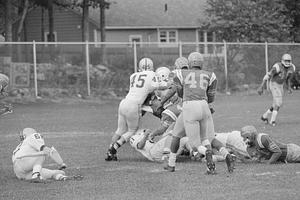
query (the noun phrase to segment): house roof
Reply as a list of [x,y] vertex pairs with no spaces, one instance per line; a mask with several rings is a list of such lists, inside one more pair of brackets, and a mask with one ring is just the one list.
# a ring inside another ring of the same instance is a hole
[[[207,5],[206,0],[112,0],[109,2],[112,2],[110,6],[106,11],[106,28],[148,28],[152,27],[155,28],[182,27],[189,28],[200,27],[200,23],[205,21],[207,17],[204,12]],[[99,27],[100,21],[100,14],[99,9],[90,8],[90,12],[89,15],[91,20]]]

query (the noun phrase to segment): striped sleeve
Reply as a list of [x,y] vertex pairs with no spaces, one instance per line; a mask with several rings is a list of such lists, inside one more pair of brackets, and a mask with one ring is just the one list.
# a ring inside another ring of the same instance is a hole
[[213,73],[212,73],[209,84],[207,91],[208,103],[212,103],[214,101],[216,93],[217,85],[217,79],[215,74]]

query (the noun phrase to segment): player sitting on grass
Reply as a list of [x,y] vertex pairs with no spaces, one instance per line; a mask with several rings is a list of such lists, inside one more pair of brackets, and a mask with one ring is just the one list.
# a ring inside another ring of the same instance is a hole
[[300,146],[292,143],[287,144],[276,141],[267,134],[263,133],[258,133],[256,128],[253,126],[246,126],[241,129],[241,135],[246,143],[248,147],[247,149],[250,155],[257,158],[258,162],[265,158],[268,164],[273,164],[277,162],[294,163],[300,163]]
[[[24,180],[28,180],[35,183],[43,182],[48,179],[51,179],[63,181],[76,177],[70,177],[66,176],[64,171],[61,170],[67,168],[61,157],[54,147],[50,148],[46,146],[43,138],[37,131],[32,128],[25,128],[20,134],[21,143],[17,146],[13,153],[12,159],[14,172],[18,179]],[[43,167],[45,160],[48,156],[59,165],[59,170],[52,170],[44,168]]]

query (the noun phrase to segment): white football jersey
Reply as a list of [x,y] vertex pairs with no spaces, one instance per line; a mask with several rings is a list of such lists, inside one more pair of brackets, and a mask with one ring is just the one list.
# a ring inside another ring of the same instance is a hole
[[221,133],[216,133],[216,139],[220,141],[223,145],[232,150],[235,152],[236,152],[243,156],[249,157],[249,155],[247,152],[247,146],[242,137],[240,131],[231,131],[233,132]]
[[15,161],[17,157],[23,156],[41,151],[41,147],[45,145],[44,139],[42,137],[39,133],[34,133],[24,139],[16,148],[13,152],[12,160],[13,162]]
[[154,143],[153,143],[148,140],[147,140],[143,149],[139,149],[137,148],[137,144],[142,140],[144,136],[144,131],[143,133],[134,135],[130,138],[130,144],[133,148],[139,152],[149,160],[152,161],[154,161],[150,153],[151,148],[154,146]]
[[152,92],[160,86],[160,83],[158,78],[155,72],[151,71],[141,71],[143,72],[139,72],[133,73],[130,77],[130,88],[128,93],[126,97],[126,99],[134,100],[135,101],[139,104],[143,104],[148,95],[148,94]]

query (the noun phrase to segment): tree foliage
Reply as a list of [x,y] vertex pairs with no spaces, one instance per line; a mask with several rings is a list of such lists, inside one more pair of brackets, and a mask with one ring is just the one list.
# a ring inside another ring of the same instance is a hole
[[[290,10],[295,8],[291,6],[288,7],[286,1],[276,0],[206,0],[209,6],[206,10],[209,16],[208,28],[217,33],[218,37],[227,41],[256,42],[274,41],[279,42],[288,42],[293,40],[293,34],[291,34],[294,27],[294,21],[295,21]],[[290,1],[297,1],[295,0],[287,0]],[[296,11],[293,12],[294,16]]]

